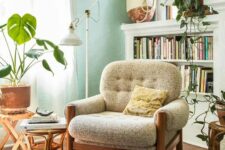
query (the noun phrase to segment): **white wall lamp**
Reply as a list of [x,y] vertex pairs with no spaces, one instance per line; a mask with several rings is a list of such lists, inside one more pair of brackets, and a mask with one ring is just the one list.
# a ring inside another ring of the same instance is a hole
[[[88,10],[85,10],[85,16],[82,16],[81,18],[85,17],[86,23],[85,21],[86,26],[85,33],[85,96],[87,99],[89,92],[88,94],[89,81],[88,83],[89,78],[88,73],[88,61],[89,55],[88,57],[89,41],[89,23],[90,17],[94,22],[98,22],[99,18],[97,20],[91,17],[90,16],[90,10],[97,2],[98,8],[98,17],[100,17],[100,5],[99,0],[95,0],[89,8]],[[82,45],[82,41],[80,39],[77,35],[75,31],[77,27],[78,23],[79,25],[80,20],[79,18],[75,18],[70,24],[68,29],[68,33],[64,36],[60,42],[60,45],[67,46],[78,46]]]

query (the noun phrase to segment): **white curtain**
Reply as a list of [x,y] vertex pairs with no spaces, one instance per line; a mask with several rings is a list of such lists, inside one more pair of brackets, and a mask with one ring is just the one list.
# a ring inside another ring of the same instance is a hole
[[[36,107],[40,107],[44,109],[52,110],[59,114],[59,115],[63,115],[64,109],[65,104],[72,100],[75,100],[77,97],[77,78],[76,67],[75,52],[72,47],[61,47],[65,54],[68,64],[66,70],[61,64],[55,63],[54,59],[50,60],[49,63],[51,67],[55,74],[53,77],[51,73],[44,70],[40,64],[31,69],[25,77],[24,76],[23,82],[31,84],[32,88],[32,94],[31,105],[30,109],[34,111]],[[71,20],[71,14],[75,12],[71,4],[72,1],[68,0],[0,0],[0,25],[5,22],[9,16],[15,13],[19,13],[21,16],[25,13],[30,13],[34,15],[37,19],[37,26],[36,37],[50,40],[57,44],[65,33]],[[6,51],[1,50],[0,55],[5,55]],[[4,49],[4,45],[0,44],[0,49]],[[46,56],[49,60],[50,56]]]

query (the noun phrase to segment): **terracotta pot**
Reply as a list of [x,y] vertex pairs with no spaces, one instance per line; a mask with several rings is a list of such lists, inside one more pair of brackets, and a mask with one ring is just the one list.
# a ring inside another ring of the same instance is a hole
[[3,86],[1,87],[0,87],[2,94],[0,100],[1,109],[1,113],[8,114],[14,113],[12,114],[19,113],[24,113],[30,105],[30,86],[16,86],[18,87],[10,86]]
[[157,0],[128,0],[126,1],[127,7],[127,9],[128,15],[133,22],[142,22],[151,21],[152,17],[153,18],[155,11]]
[[225,125],[225,105],[220,104],[216,104],[215,106],[217,111],[217,116],[218,114],[219,121],[221,125]]

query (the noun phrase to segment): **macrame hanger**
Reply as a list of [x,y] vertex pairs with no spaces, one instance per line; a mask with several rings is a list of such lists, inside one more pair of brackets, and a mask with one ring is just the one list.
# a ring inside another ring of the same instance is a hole
[[[148,1],[150,0],[147,0],[143,1],[143,3],[141,7],[142,11],[146,12],[145,13],[145,17],[140,21],[136,21],[139,23],[143,22],[147,19],[148,15],[152,16],[153,15],[156,8],[157,0],[153,0],[152,8],[150,9],[149,10]],[[145,8],[146,6],[146,10]]]

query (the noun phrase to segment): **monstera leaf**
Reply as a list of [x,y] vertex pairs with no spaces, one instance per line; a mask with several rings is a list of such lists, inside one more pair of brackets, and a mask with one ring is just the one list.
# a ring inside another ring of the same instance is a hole
[[35,36],[36,26],[36,18],[33,16],[29,14],[25,14],[25,15],[21,17],[19,14],[14,14],[8,19],[7,26],[9,36],[19,45],[24,43],[30,40]]

